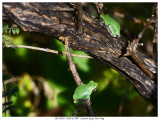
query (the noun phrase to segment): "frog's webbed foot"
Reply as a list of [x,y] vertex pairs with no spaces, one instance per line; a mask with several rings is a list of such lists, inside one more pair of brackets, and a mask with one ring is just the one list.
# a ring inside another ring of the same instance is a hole
[[116,38],[120,38],[121,36],[120,35],[116,35]]

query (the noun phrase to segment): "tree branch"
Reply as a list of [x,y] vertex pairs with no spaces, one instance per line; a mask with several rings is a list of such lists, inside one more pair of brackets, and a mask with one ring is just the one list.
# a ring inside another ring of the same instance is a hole
[[[7,48],[23,48],[35,50],[46,52],[52,53],[56,54],[67,55],[67,52],[63,52],[50,49],[46,48],[35,47],[33,46],[19,45],[7,45]],[[87,58],[93,58],[93,57],[86,55],[82,55],[72,54],[70,55],[74,57]]]
[[[70,69],[74,78],[77,85],[79,85],[83,84],[83,83],[80,78],[75,66],[74,62],[73,62],[71,54],[69,45],[70,43],[70,37],[67,37],[62,40],[65,41],[65,46],[67,53],[67,57]],[[85,104],[85,105],[90,116],[94,116],[94,113],[92,109],[90,99],[88,99]]]
[[67,37],[64,39],[65,43],[65,47],[67,52],[67,56],[66,54],[68,60],[69,66],[73,76],[77,85],[79,85],[83,84],[83,83],[80,78],[75,66],[74,62],[73,62],[70,50],[69,45],[69,40],[70,42],[69,37]]
[[[66,9],[64,10],[70,9],[74,10],[74,8],[71,4],[67,3],[3,3],[3,21],[9,21],[18,25],[25,31],[42,33],[46,35],[55,37],[61,41],[61,37],[70,36],[70,47],[74,49],[83,51],[89,54],[95,58],[107,64],[123,75],[130,80],[132,84],[143,98],[146,99],[155,105],[157,102],[157,77],[154,79],[149,78],[143,71],[142,69],[138,67],[136,63],[132,59],[122,56],[125,54],[128,40],[126,40],[122,37],[119,39],[111,37],[108,33],[106,29],[93,19],[90,15],[83,11],[83,30],[84,32],[82,36],[77,35],[76,31],[75,16],[75,11],[61,11],[51,10],[54,8],[59,8],[59,10]],[[144,60],[144,62],[154,75],[157,75],[157,67],[153,60],[145,54],[137,50],[137,54]]]

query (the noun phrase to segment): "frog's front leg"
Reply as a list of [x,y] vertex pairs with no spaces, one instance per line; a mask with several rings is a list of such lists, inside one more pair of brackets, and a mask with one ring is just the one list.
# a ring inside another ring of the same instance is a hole
[[107,26],[105,26],[108,32],[112,37],[116,37],[116,34],[113,32],[112,34],[112,29],[113,29],[111,25]]
[[138,65],[145,73],[146,74],[151,78],[152,78],[153,80],[154,76],[145,64],[141,59],[139,55],[138,55],[136,51],[137,51],[138,44],[135,39],[134,41],[133,39],[133,42],[128,41],[128,45],[126,54],[123,55],[126,56],[131,56],[133,59]]
[[116,37],[116,34],[110,29],[113,29],[111,25],[105,25],[104,21],[101,20],[99,23],[100,23],[100,25],[106,28],[108,32],[112,37]]

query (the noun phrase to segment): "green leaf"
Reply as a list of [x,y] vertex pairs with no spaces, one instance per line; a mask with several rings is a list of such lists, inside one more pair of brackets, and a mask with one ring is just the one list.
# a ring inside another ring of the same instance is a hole
[[10,36],[11,33],[11,29],[10,28],[8,32]]
[[4,32],[4,28],[2,28],[2,35]]
[[5,33],[7,34],[8,25],[7,25],[5,26],[4,27]]
[[16,34],[16,31],[14,26],[12,29],[12,33],[15,34]]
[[16,30],[16,34],[19,34],[20,30],[17,25]]

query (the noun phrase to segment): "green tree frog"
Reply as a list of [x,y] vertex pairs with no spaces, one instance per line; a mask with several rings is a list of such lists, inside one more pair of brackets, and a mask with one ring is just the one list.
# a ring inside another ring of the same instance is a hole
[[90,97],[90,96],[92,93],[93,92],[97,89],[98,85],[99,84],[93,81],[91,81],[87,84],[84,84],[80,85],[76,88],[73,96],[74,102],[76,104],[84,104],[84,101],[91,98]]
[[119,23],[115,20],[109,15],[107,14],[103,14],[105,15],[100,15],[100,16],[104,21],[105,25],[107,26],[107,30],[112,37],[120,37],[120,27]]

